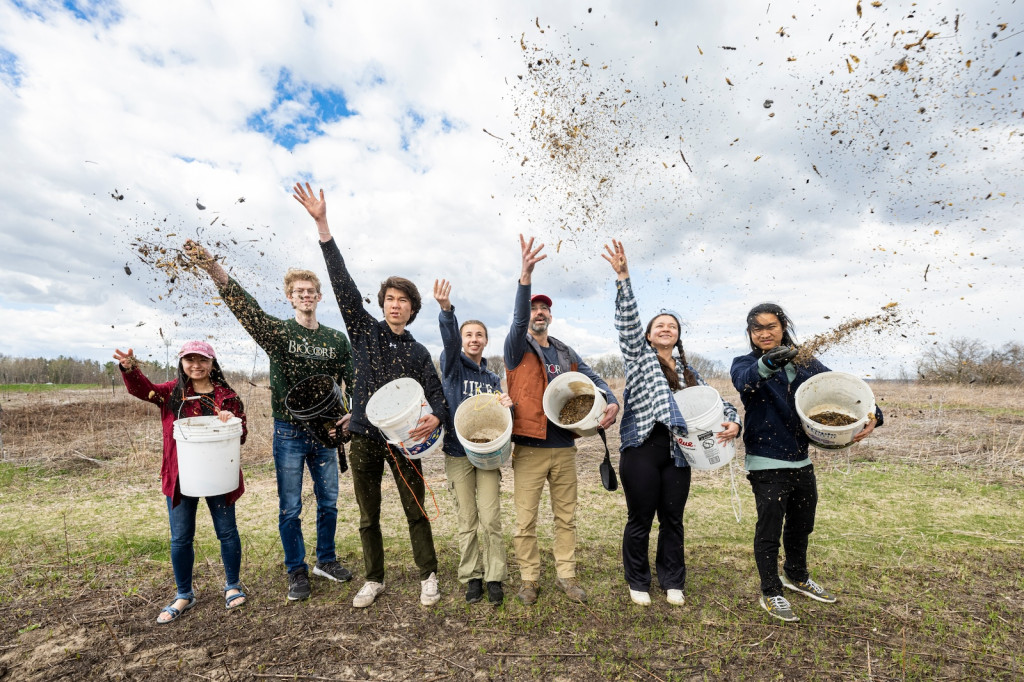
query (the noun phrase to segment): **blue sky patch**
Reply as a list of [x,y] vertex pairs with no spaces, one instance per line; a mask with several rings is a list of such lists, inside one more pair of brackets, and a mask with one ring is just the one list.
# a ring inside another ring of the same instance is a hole
[[0,46],[0,81],[9,84],[12,88],[16,88],[20,86],[23,75],[17,55]]
[[13,6],[25,14],[42,20],[46,19],[48,13],[62,9],[81,21],[89,23],[99,23],[105,27],[118,23],[123,17],[118,3],[110,0],[62,0],[58,3],[50,2],[33,2],[26,0],[12,0]]
[[340,89],[322,88],[294,78],[289,69],[281,69],[275,86],[274,100],[269,106],[250,116],[246,122],[250,129],[270,137],[277,144],[291,150],[297,145],[323,134],[323,125],[357,114],[348,108],[344,94]]

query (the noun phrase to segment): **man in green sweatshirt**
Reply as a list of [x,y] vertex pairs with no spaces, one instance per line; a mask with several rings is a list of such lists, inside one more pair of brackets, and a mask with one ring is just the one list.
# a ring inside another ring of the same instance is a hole
[[350,400],[354,384],[351,345],[344,333],[317,322],[316,309],[322,297],[320,280],[312,271],[290,269],[284,277],[284,294],[296,313],[293,319],[282,320],[265,313],[253,297],[246,292],[202,246],[190,240],[184,248],[199,267],[206,271],[217,286],[222,299],[245,329],[269,357],[274,430],[273,449],[279,500],[279,528],[289,580],[288,599],[294,601],[307,599],[311,592],[305,560],[306,551],[301,526],[303,466],[309,469],[317,504],[317,531],[315,575],[342,583],[351,579],[352,574],[337,561],[335,546],[339,468],[337,450],[315,440],[290,413],[284,402],[289,389],[303,379],[319,374],[331,376],[344,390]]

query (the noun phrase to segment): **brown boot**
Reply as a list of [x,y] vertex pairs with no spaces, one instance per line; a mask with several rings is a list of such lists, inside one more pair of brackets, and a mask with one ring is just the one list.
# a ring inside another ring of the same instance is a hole
[[535,581],[530,581],[524,580],[516,597],[526,605],[532,605],[537,601],[539,590],[539,583]]
[[559,578],[556,579],[556,583],[566,594],[569,598],[575,601],[582,602],[586,602],[586,593],[578,583],[575,577],[569,578]]

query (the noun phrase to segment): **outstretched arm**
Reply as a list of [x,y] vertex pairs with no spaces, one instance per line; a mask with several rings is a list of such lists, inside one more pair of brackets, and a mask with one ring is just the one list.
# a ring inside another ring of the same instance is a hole
[[531,237],[528,243],[522,234],[519,234],[520,239],[522,258],[522,269],[519,283],[526,285],[531,284],[533,270],[536,264],[547,257],[546,255],[539,255],[545,244],[540,244],[534,249],[534,243],[535,239]]
[[441,361],[442,373],[447,376],[456,374],[459,363],[459,359],[462,348],[461,339],[458,328],[458,323],[450,300],[451,284],[446,280],[442,279],[434,281],[434,297],[442,309],[438,318],[443,347]]

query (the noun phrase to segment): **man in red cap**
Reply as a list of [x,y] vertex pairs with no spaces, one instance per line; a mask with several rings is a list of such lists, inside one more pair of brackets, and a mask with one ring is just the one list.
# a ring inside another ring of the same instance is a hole
[[549,381],[563,372],[576,371],[587,375],[605,394],[608,404],[600,422],[601,429],[614,423],[619,406],[607,383],[582,360],[576,352],[547,332],[551,322],[552,299],[544,294],[531,295],[532,274],[535,264],[547,257],[540,254],[544,244],[534,247],[534,238],[527,242],[521,234],[522,269],[516,296],[514,318],[504,346],[504,359],[509,394],[514,402],[513,435],[514,502],[516,510],[515,552],[521,572],[522,585],[517,597],[526,604],[534,604],[539,591],[540,559],[536,528],[540,499],[547,480],[554,519],[554,555],[558,585],[572,600],[585,601],[587,595],[576,579],[576,534],[575,515],[577,500],[576,450],[573,433],[552,423],[543,412],[543,395]]

